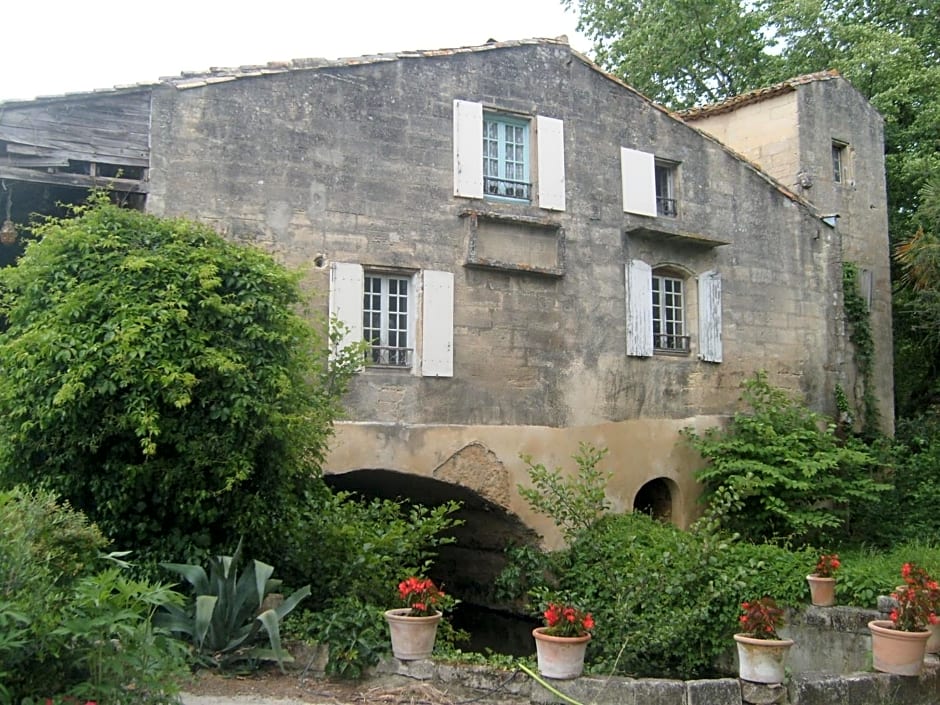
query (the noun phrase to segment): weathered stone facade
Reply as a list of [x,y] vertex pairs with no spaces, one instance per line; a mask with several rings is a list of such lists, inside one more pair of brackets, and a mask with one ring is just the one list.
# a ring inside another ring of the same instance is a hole
[[[841,304],[841,261],[863,258],[875,273],[873,308],[879,343],[878,395],[890,419],[890,321],[883,165],[857,159],[854,190],[831,196],[870,204],[875,220],[864,220],[846,206],[835,229],[819,217],[841,205],[793,185],[794,167],[824,173],[832,139],[843,139],[843,125],[867,131],[865,150],[880,154],[881,121],[841,78],[804,86],[808,102],[816,101],[820,146],[805,140],[802,106],[784,105],[785,140],[798,142],[800,154],[777,161],[759,153],[746,159],[608,75],[561,40],[530,40],[456,50],[410,53],[335,62],[309,61],[165,80],[150,90],[150,161],[146,209],[159,215],[187,215],[211,223],[229,237],[263,246],[289,265],[303,267],[318,306],[362,329],[363,282],[395,277],[407,286],[407,352],[390,365],[365,367],[354,381],[326,467],[328,474],[376,469],[462,484],[557,542],[552,526],[529,511],[514,488],[528,479],[520,454],[567,468],[581,441],[609,448],[610,498],[619,511],[643,505],[686,526],[696,514],[695,454],[679,439],[682,427],[709,428],[735,410],[742,380],[765,368],[772,382],[800,392],[816,408],[832,413],[835,385],[854,388]],[[525,135],[525,194],[500,197],[481,174],[481,130],[486,121],[504,120]]]

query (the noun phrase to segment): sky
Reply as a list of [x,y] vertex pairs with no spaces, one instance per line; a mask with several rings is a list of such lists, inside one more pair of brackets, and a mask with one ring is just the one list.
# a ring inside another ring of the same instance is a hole
[[572,48],[587,54],[591,43],[576,31],[577,16],[556,0],[475,0],[466,3],[453,0],[267,0],[249,3],[244,0],[163,0],[158,2],[92,3],[79,0],[20,0],[4,4],[0,42],[0,101],[93,90],[151,81],[178,73],[313,57],[332,59],[389,52],[480,45],[489,39],[506,40],[567,35]]

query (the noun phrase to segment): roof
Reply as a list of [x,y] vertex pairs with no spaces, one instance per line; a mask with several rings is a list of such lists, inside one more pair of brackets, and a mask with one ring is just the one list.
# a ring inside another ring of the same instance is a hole
[[[570,48],[567,36],[563,35],[556,38],[536,38],[506,41],[489,40],[482,45],[428,50],[414,50],[341,58],[333,60],[317,57],[275,61],[259,65],[246,65],[235,67],[212,67],[204,71],[183,71],[178,75],[161,77],[157,80],[93,90],[46,96],[39,96],[35,99],[0,101],[0,106],[11,106],[19,104],[34,104],[39,101],[45,101],[80,98],[96,95],[120,93],[152,88],[161,85],[168,85],[181,89],[195,88],[245,78],[315,69],[347,67],[396,61],[403,59],[441,57],[528,45],[558,45]],[[582,56],[586,62],[592,63],[588,58]]]
[[691,121],[733,111],[745,106],[773,98],[783,94],[795,91],[801,86],[806,84],[840,78],[841,74],[834,68],[829,70],[798,76],[768,87],[761,88],[738,95],[721,102],[692,108],[677,113],[682,120]]

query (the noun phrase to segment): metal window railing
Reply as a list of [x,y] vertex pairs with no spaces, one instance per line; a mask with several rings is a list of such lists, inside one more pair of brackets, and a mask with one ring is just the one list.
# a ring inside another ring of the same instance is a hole
[[412,366],[413,348],[405,348],[386,346],[371,345],[366,354],[366,364],[370,366],[381,367],[387,367],[406,368]]
[[672,198],[658,197],[656,198],[657,204],[657,213],[661,216],[668,216],[673,217],[677,216],[677,204],[676,199]]
[[524,182],[504,179],[500,179],[493,177],[484,177],[484,191],[485,195],[489,195],[524,200],[530,200],[531,184]]
[[690,336],[682,335],[675,335],[658,333],[654,335],[654,350],[665,352],[686,353],[690,353]]

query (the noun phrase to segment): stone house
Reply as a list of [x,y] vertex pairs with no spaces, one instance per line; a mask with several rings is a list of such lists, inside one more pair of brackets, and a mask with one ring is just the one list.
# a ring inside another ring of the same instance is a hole
[[881,118],[846,81],[833,73],[810,76],[682,117],[660,107],[595,65],[560,38],[491,43],[476,47],[215,70],[115,90],[0,105],[0,178],[14,186],[20,209],[38,210],[70,190],[107,182],[154,214],[202,219],[232,239],[258,244],[291,266],[303,267],[320,308],[347,323],[350,339],[368,339],[374,345],[347,398],[348,418],[340,423],[325,470],[338,485],[421,499],[462,498],[477,518],[476,538],[519,522],[555,543],[559,538],[545,518],[533,515],[514,488],[528,479],[521,455],[568,468],[581,442],[608,448],[609,494],[615,509],[649,511],[685,527],[697,514],[696,455],[680,441],[679,430],[714,426],[737,408],[741,382],[763,368],[772,382],[804,395],[812,407],[832,414],[837,384],[855,401],[859,393],[842,304],[842,263],[853,260],[862,270],[876,336],[877,399],[886,425],[892,418],[888,249]]

